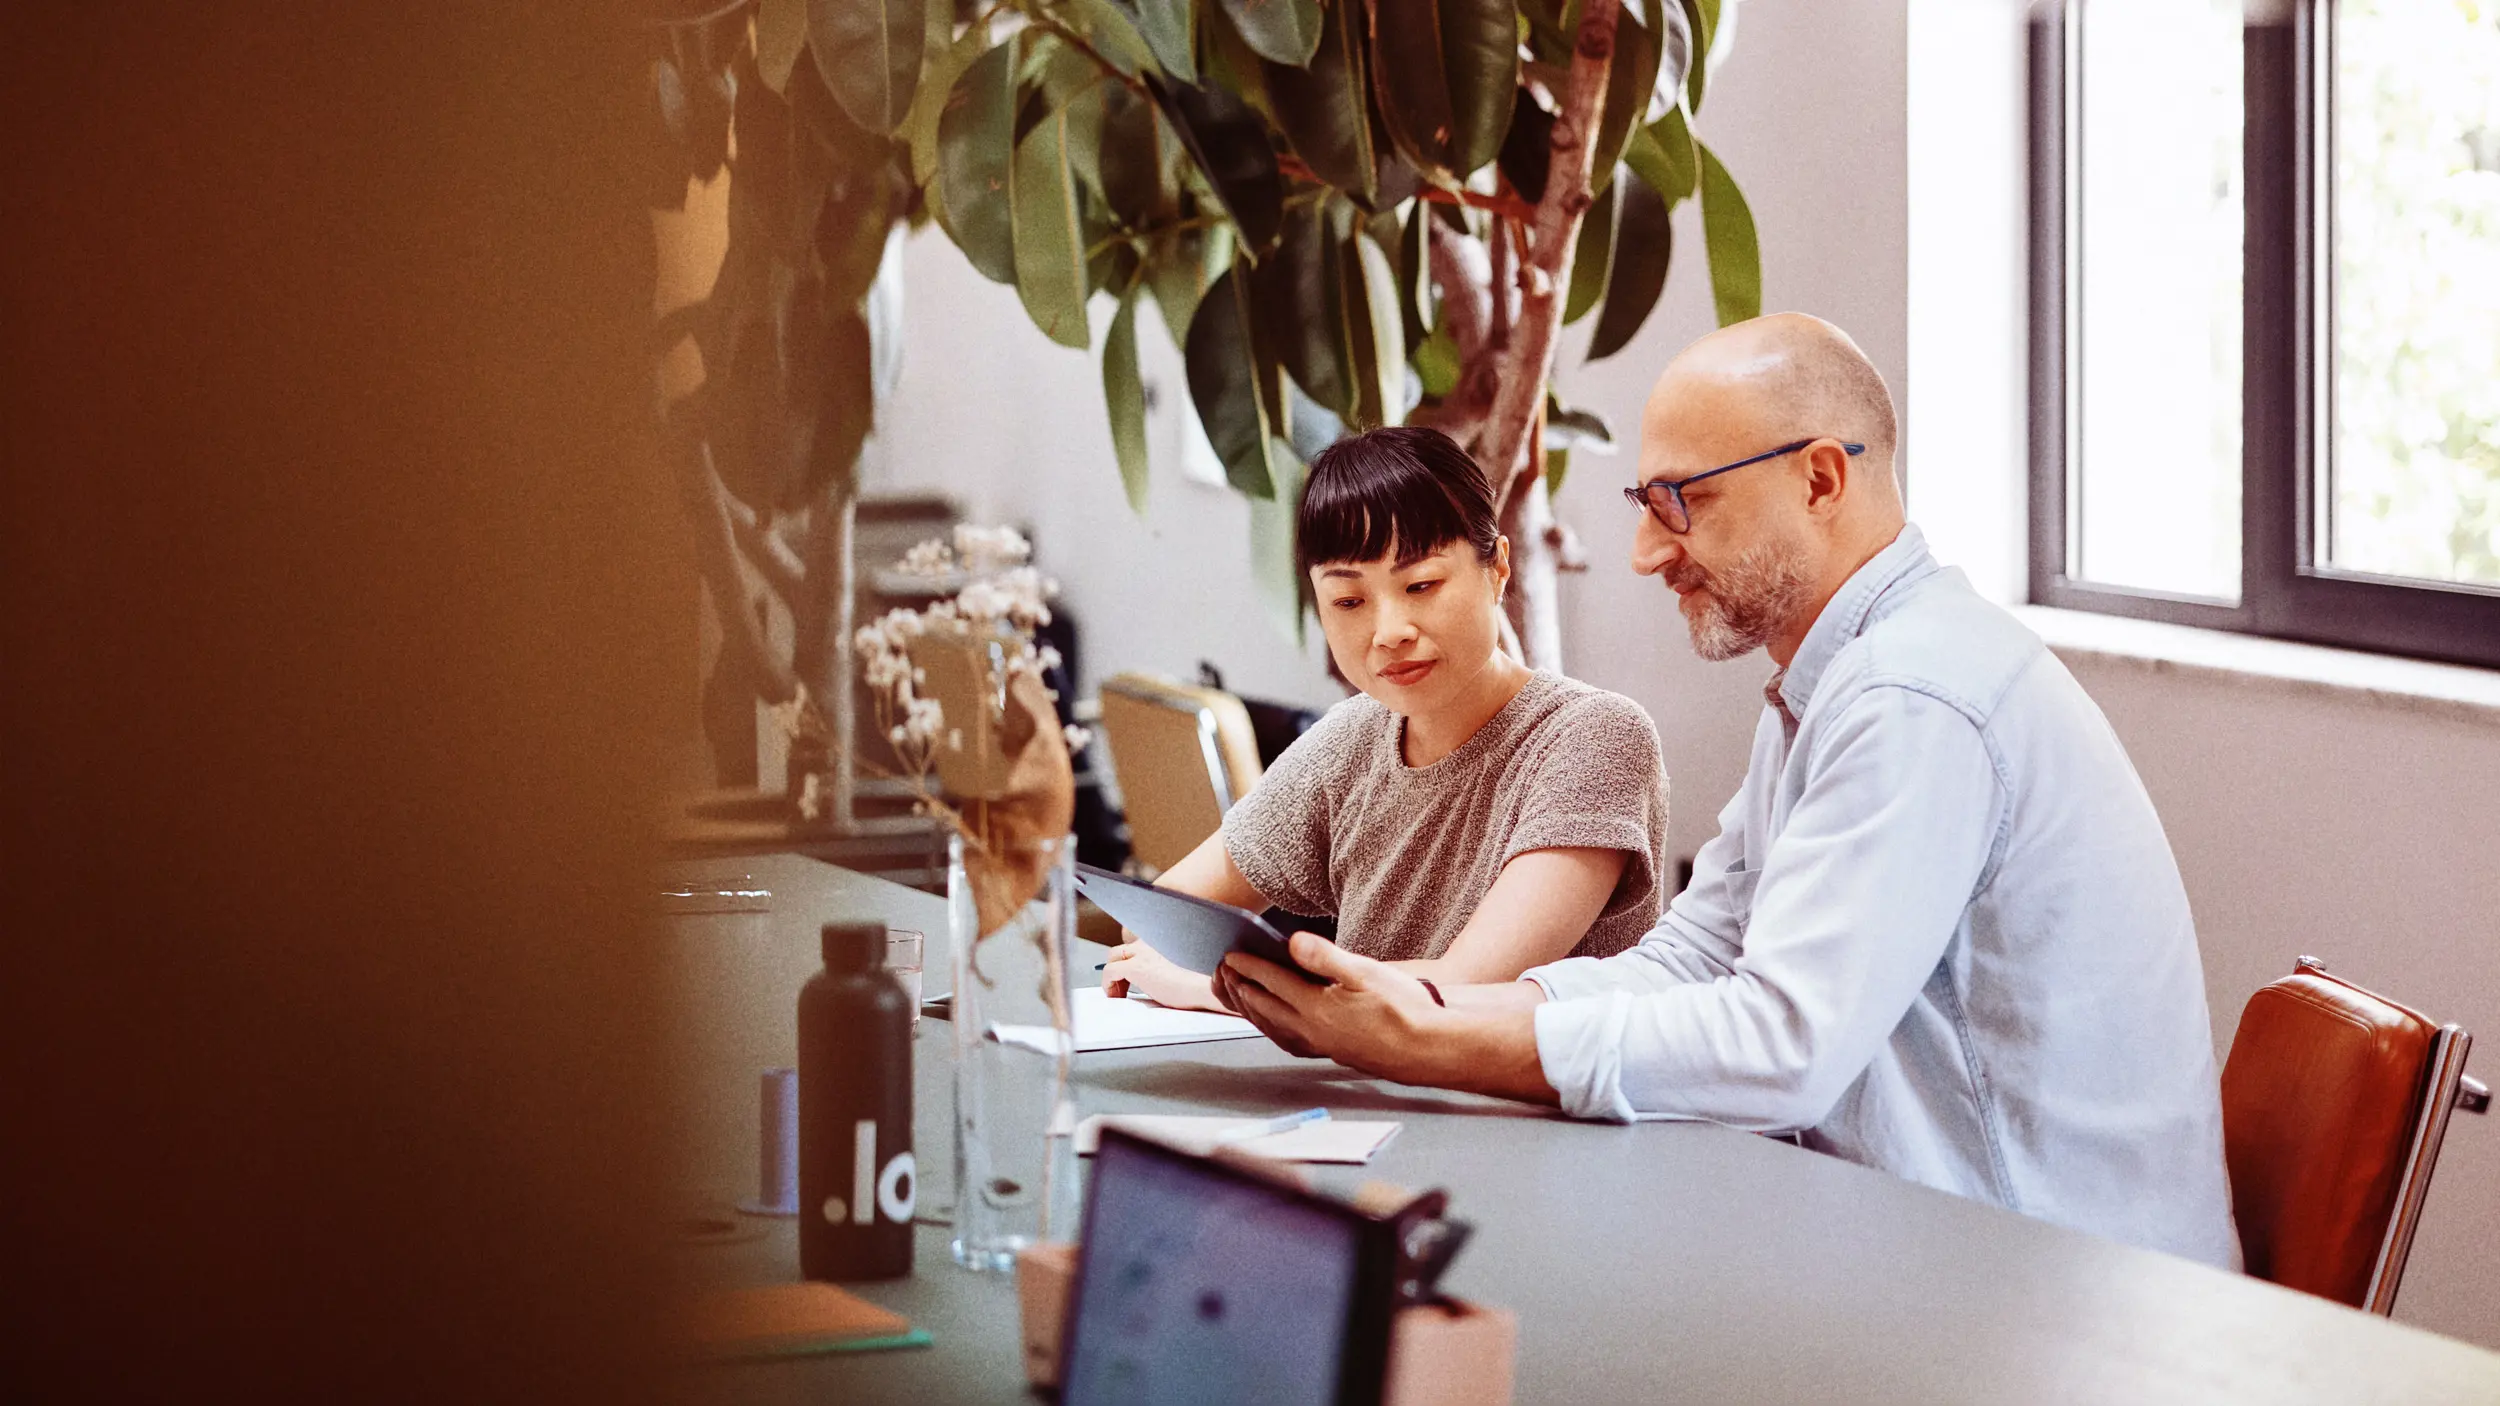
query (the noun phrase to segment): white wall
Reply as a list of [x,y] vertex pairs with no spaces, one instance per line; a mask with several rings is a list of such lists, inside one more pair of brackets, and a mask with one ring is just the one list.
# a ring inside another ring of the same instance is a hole
[[[1746,190],[1762,231],[1767,307],[1815,311],[1853,332],[1903,402],[1910,501],[1943,553],[2009,599],[2023,579],[2022,316],[2020,81],[2019,7],[2008,0],[1916,0],[1908,6],[1745,0],[1739,46],[1705,106],[1701,128]],[[2069,659],[2126,740],[2169,827],[2199,921],[2220,1050],[2248,993],[2304,952],[2486,1034],[2486,1078],[2500,1062],[2500,725],[2339,695],[2074,655]],[[1296,650],[1259,606],[1246,563],[1248,507],[1230,492],[1182,482],[1165,452],[1143,522],[1123,502],[1091,360],[1044,343],[1007,289],[985,283],[934,233],[911,249],[908,365],[869,468],[870,485],[956,492],[979,517],[1027,521],[1087,630],[1087,676],[1133,666],[1185,673],[1209,657],[1244,691],[1321,703],[1335,696],[1311,648]],[[1658,722],[1674,787],[1673,845],[1689,855],[1741,777],[1766,663],[1699,664],[1665,594],[1624,567],[1632,521],[1614,492],[1632,461],[1581,456],[1557,506],[1587,545],[1595,567],[1564,585],[1566,651],[1573,673],[1638,699]],[[2400,1318],[2498,1347],[2500,1340],[2500,1125],[2468,1120],[2453,1131],[2400,1306]],[[1565,393],[1631,434],[1647,387],[1668,356],[1712,321],[1698,231],[1685,210],[1668,294],[1642,335],[1610,361],[1583,367],[1576,333],[1564,349]],[[1180,394],[1171,348],[1156,327],[1143,337],[1146,371]]]

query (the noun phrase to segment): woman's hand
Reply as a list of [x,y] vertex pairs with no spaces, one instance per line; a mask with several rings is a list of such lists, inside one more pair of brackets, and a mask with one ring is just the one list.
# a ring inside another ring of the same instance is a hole
[[1102,986],[1107,996],[1122,997],[1134,991],[1168,1007],[1216,1011],[1225,1009],[1215,997],[1209,978],[1176,965],[1124,930],[1122,943],[1104,965]]

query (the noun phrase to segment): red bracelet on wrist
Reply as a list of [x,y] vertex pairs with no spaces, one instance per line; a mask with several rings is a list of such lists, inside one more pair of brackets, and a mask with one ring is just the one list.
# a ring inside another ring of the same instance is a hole
[[1435,983],[1428,978],[1417,978],[1419,982],[1431,996],[1437,1006],[1447,1007],[1447,1003]]

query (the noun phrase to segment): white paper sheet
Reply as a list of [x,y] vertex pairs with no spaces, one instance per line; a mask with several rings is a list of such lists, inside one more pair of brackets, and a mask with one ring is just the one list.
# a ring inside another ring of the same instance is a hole
[[[1107,997],[1098,986],[1079,988],[1071,994],[1077,1052],[1086,1052],[1256,1037],[1260,1032],[1246,1020],[1224,1013],[1171,1009],[1146,1000]],[[1050,1054],[1056,1043],[1049,1028],[999,1025],[989,1031],[991,1038]]]
[[1361,1164],[1367,1161],[1398,1132],[1402,1124],[1392,1121],[1321,1121],[1265,1136],[1228,1139],[1227,1135],[1263,1124],[1266,1119],[1239,1116],[1141,1115],[1098,1115],[1081,1121],[1076,1130],[1076,1152],[1092,1156],[1098,1148],[1102,1127],[1106,1124],[1153,1138],[1184,1150],[1204,1152],[1221,1145],[1267,1159],[1291,1162]]

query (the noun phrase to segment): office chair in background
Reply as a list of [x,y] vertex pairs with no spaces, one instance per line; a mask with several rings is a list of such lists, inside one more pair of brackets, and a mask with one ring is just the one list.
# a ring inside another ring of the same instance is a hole
[[2471,1034],[2330,974],[2316,958],[2301,956],[2293,974],[2258,989],[2245,1009],[2222,1076],[2226,1160],[2248,1273],[2384,1316],[2392,1308],[2452,1111],[2487,1112],[2489,1089],[2464,1074]]

